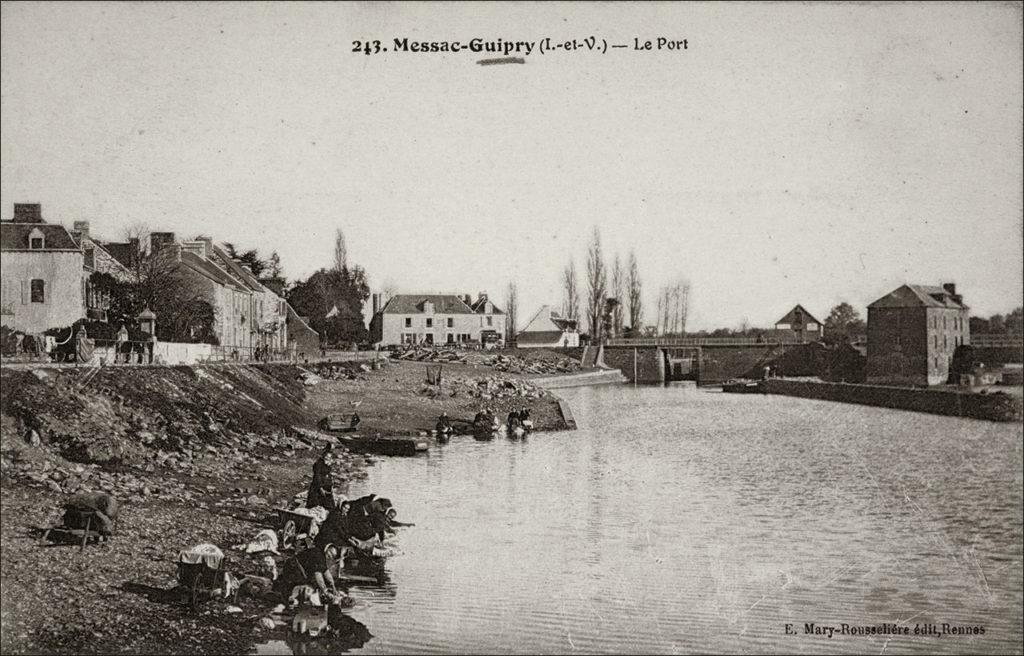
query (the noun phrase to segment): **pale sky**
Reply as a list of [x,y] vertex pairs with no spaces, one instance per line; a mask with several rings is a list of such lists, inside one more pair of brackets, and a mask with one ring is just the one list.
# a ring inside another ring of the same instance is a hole
[[[48,221],[90,220],[94,234],[114,240],[135,221],[187,237],[202,233],[265,253],[277,249],[289,279],[331,264],[336,226],[346,234],[350,261],[365,266],[375,290],[390,280],[403,292],[490,293],[500,304],[508,281],[518,282],[522,321],[544,303],[561,304],[561,270],[572,255],[581,274],[591,229],[599,226],[606,254],[638,252],[651,322],[656,287],[682,275],[692,283],[690,329],[771,324],[798,301],[823,320],[831,306],[845,299],[864,313],[866,304],[901,284],[955,282],[976,315],[1005,312],[1022,303],[1022,16],[1020,4],[835,5],[767,4],[13,4],[2,5],[1,214],[8,220],[14,202],[39,202]],[[590,36],[632,46],[600,54],[582,51],[527,55],[525,65],[478,66],[475,61],[494,54],[394,53],[393,40],[432,41],[580,39]],[[688,50],[635,52],[632,39],[687,38]],[[354,40],[378,39],[389,51],[370,56],[350,51]]]

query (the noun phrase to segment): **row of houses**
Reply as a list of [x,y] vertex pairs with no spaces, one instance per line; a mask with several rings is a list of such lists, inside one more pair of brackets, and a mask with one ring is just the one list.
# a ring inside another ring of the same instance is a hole
[[[213,333],[220,346],[245,358],[259,347],[272,350],[314,353],[319,349],[319,337],[281,295],[209,238],[179,240],[173,232],[151,232],[146,245],[136,239],[120,242],[99,239],[91,234],[89,222],[76,220],[71,231],[59,224],[45,222],[40,204],[15,204],[13,219],[0,222],[0,235],[2,296],[0,300],[0,323],[16,331],[37,335],[51,328],[68,326],[83,318],[105,321],[110,297],[94,284],[93,273],[106,273],[118,282],[129,283],[140,279],[139,264],[145,253],[158,253],[179,279],[185,280],[195,297],[208,303],[213,312]],[[161,307],[150,308],[160,321]]]

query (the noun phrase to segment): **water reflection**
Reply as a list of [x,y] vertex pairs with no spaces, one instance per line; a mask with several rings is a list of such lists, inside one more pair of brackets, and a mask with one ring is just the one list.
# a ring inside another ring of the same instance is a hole
[[[359,604],[349,613],[376,636],[356,651],[377,653],[754,652],[848,653],[1021,652],[1022,427],[874,408],[758,395],[727,395],[690,388],[604,388],[565,390],[581,428],[571,433],[537,433],[520,442],[456,437],[424,458],[381,459],[349,496],[385,489],[413,527],[397,535],[400,553],[387,560],[390,577],[403,592],[361,585],[350,591]],[[986,626],[983,636],[819,638],[784,634],[786,622],[898,623],[954,623]]]

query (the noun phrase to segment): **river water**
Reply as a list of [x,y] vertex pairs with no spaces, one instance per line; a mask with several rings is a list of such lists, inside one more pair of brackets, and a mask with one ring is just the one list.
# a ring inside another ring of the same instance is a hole
[[[393,499],[401,520],[417,522],[393,538],[399,552],[388,560],[388,584],[352,588],[358,605],[348,613],[372,635],[352,653],[664,653],[687,652],[901,653],[1022,652],[1022,426],[776,396],[730,395],[684,385],[664,387],[607,386],[559,391],[573,407],[579,431],[535,434],[523,441],[456,439],[419,458],[381,458],[351,495],[373,492]],[[805,633],[807,624],[840,626],[908,627],[911,635],[820,635]],[[913,635],[943,625],[984,628],[983,635]],[[259,653],[290,653],[284,641],[261,646]]]

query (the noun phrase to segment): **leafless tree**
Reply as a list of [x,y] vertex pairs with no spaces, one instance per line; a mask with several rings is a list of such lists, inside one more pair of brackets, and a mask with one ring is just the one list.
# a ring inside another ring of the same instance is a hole
[[629,264],[627,284],[629,324],[634,334],[639,335],[642,328],[643,317],[642,296],[642,282],[640,276],[635,252],[631,250],[629,258]]
[[611,323],[613,336],[621,335],[623,327],[624,303],[626,277],[618,254],[616,253],[613,262],[611,277],[612,281],[611,288],[611,294],[616,302],[612,309]]
[[607,285],[607,278],[600,241],[599,229],[595,226],[593,231],[592,242],[588,249],[587,262],[588,299],[587,308],[588,329],[593,343],[597,343],[601,337],[601,319],[606,297]]
[[395,282],[390,279],[386,279],[383,284],[381,291],[381,302],[382,306],[385,304],[398,293],[398,288]]
[[574,321],[579,321],[580,316],[579,301],[580,303],[577,275],[574,259],[570,257],[569,263],[563,271],[563,300],[562,313],[564,318]]
[[334,270],[341,271],[347,268],[347,251],[345,238],[342,229],[339,227],[336,231],[334,250]]
[[517,322],[518,300],[517,286],[515,282],[510,282],[507,287],[505,303],[506,317],[506,328],[505,343],[509,346],[514,343],[517,333]]
[[688,318],[688,310],[690,290],[690,284],[685,278],[679,278],[674,282],[661,288],[658,295],[658,317],[657,322],[659,333],[663,335],[684,335]]

